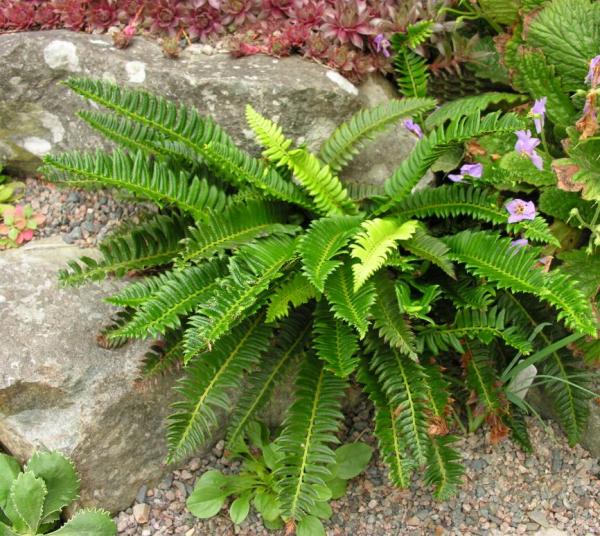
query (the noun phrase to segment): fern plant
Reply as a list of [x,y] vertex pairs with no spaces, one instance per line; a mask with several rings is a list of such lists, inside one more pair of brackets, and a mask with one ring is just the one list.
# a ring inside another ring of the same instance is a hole
[[544,218],[509,225],[503,198],[489,189],[457,185],[418,192],[413,188],[447,147],[460,147],[475,136],[521,129],[527,120],[514,114],[482,114],[478,105],[468,115],[438,126],[425,135],[388,180],[380,196],[354,196],[337,175],[354,156],[357,147],[397,119],[423,114],[435,106],[433,99],[413,98],[359,113],[335,131],[316,155],[294,144],[277,125],[248,106],[246,117],[264,151],[260,159],[242,150],[213,121],[188,108],[142,92],[119,88],[107,82],[72,78],[65,84],[78,94],[108,108],[113,115],[101,121],[103,133],[125,145],[126,153],[46,156],[43,171],[49,179],[64,185],[117,185],[160,206],[160,212],[130,232],[105,240],[101,260],[83,259],[59,275],[64,285],[134,272],[144,276],[107,300],[126,308],[127,314],[105,337],[117,340],[162,336],[163,342],[149,353],[146,370],[150,375],[184,363],[184,376],[177,387],[180,397],[168,422],[169,462],[184,458],[209,439],[223,414],[232,411],[226,435],[229,450],[235,451],[283,378],[295,375],[294,396],[275,446],[280,454],[272,467],[278,504],[290,532],[308,518],[322,499],[325,482],[330,481],[344,392],[350,381],[362,385],[375,407],[375,431],[393,483],[408,488],[413,472],[422,470],[436,497],[447,498],[459,486],[462,470],[453,442],[454,419],[461,414],[460,402],[481,404],[494,431],[511,415],[505,400],[486,405],[486,393],[498,387],[496,374],[476,374],[490,360],[489,346],[507,356],[532,352],[526,322],[505,310],[495,291],[523,300],[526,295],[566,328],[593,337],[597,328],[590,306],[573,280],[562,274],[546,273],[537,266],[537,247],[530,251],[511,248],[511,235],[523,232],[541,246],[555,240]]

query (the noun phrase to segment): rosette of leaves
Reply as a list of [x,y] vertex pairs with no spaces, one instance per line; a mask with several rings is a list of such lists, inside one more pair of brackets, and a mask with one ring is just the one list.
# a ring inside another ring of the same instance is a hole
[[[282,506],[279,499],[277,471],[283,460],[282,446],[278,440],[271,442],[266,427],[254,421],[248,426],[247,435],[250,442],[240,442],[233,456],[242,460],[239,474],[227,475],[215,470],[204,473],[197,483],[193,492],[187,500],[187,506],[191,513],[200,518],[209,518],[218,514],[229,497],[234,497],[229,508],[230,519],[236,524],[241,524],[247,517],[252,506],[259,514],[268,529],[281,529],[284,523]],[[302,519],[295,529],[298,536],[325,536],[325,531],[321,521],[328,519],[333,514],[328,501],[338,499],[344,496],[348,481],[357,476],[367,467],[372,455],[372,447],[359,441],[341,446],[334,451],[334,460],[327,466],[328,476],[318,488],[315,503],[311,505],[307,516]]]
[[539,245],[556,241],[543,218],[508,225],[502,198],[495,191],[461,184],[415,191],[415,186],[444,151],[484,134],[511,132],[523,126],[523,119],[513,114],[474,112],[430,130],[382,187],[347,188],[338,176],[363,144],[400,119],[423,114],[436,104],[431,98],[413,98],[390,102],[358,113],[335,130],[316,154],[294,145],[280,127],[248,106],[247,121],[263,148],[262,159],[241,150],[215,122],[189,107],[100,81],[72,79],[65,83],[74,91],[109,110],[81,112],[81,118],[124,147],[109,153],[47,155],[43,171],[49,179],[63,185],[119,187],[157,204],[160,212],[126,233],[115,235],[102,242],[100,260],[84,258],[59,275],[64,285],[132,273],[146,275],[107,300],[126,309],[115,330],[103,336],[116,339],[162,337],[165,341],[148,356],[148,370],[158,371],[185,364],[168,430],[169,461],[187,456],[208,440],[225,412],[232,411],[226,437],[229,450],[235,450],[281,380],[296,372],[293,398],[277,442],[279,455],[273,470],[281,515],[291,530],[310,515],[331,472],[344,392],[350,380],[361,384],[375,406],[375,431],[393,483],[408,487],[411,473],[421,469],[439,499],[453,494],[463,472],[453,445],[451,414],[461,411],[456,401],[473,401],[495,427],[511,410],[499,395],[494,363],[496,356],[531,352],[526,326],[508,316],[494,297],[497,289],[515,296],[528,295],[567,328],[592,335],[597,330],[589,306],[569,277],[537,269],[538,249],[514,250],[509,236],[518,231]]
[[116,525],[107,512],[99,510],[79,510],[71,519],[61,526],[61,515],[63,510],[79,497],[79,480],[75,468],[69,459],[58,452],[36,452],[30,459],[23,470],[15,459],[0,452],[0,536],[30,536],[40,534],[50,534],[60,536],[116,536]]

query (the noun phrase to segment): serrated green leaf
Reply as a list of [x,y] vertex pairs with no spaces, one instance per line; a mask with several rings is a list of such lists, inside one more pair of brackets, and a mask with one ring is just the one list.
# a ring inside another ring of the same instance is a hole
[[42,478],[37,478],[32,471],[25,471],[24,473],[20,473],[13,482],[11,488],[10,499],[16,511],[32,533],[35,534],[42,518],[44,503],[47,491],[46,486]]
[[79,510],[64,526],[54,532],[50,533],[50,536],[116,536],[117,532],[117,528],[116,524],[111,518],[107,512],[96,510],[89,510]]

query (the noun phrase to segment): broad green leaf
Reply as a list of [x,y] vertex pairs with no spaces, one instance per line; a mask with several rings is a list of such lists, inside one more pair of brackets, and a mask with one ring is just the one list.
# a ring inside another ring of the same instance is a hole
[[195,487],[194,491],[187,499],[186,504],[190,512],[198,518],[203,519],[212,517],[218,513],[223,505],[229,493],[224,489],[227,482],[227,477],[218,471],[212,470],[203,474]]
[[242,495],[233,501],[229,511],[231,520],[236,524],[241,524],[246,518],[249,512],[250,504],[250,493],[248,492]]
[[117,532],[117,528],[115,523],[111,518],[107,512],[96,510],[81,510],[61,528],[54,532],[50,533],[53,536],[116,536]]
[[331,480],[327,481],[327,485],[331,492],[331,499],[334,500],[338,499],[342,497],[346,494],[347,484],[347,480],[339,478],[332,478]]
[[16,532],[12,532],[14,531],[8,526],[1,522],[0,523],[0,536],[19,536]]
[[354,478],[366,468],[370,461],[374,450],[369,445],[360,442],[343,445],[335,451],[336,463],[333,470],[334,477],[348,480]]
[[45,496],[46,496],[46,486],[41,478],[37,478],[32,472],[28,471],[19,474],[12,484],[10,499],[13,503],[15,509],[33,534],[35,534],[41,520]]
[[59,511],[70,504],[77,498],[79,491],[79,481],[76,470],[72,463],[63,455],[55,451],[53,452],[35,452],[27,464],[27,470],[31,471],[38,477],[42,478],[47,487],[47,493],[44,504],[43,515],[45,519],[49,514]]
[[253,503],[256,509],[266,521],[274,521],[280,517],[281,512],[277,498],[274,494],[264,491],[260,491],[255,496]]
[[324,501],[320,501],[315,503],[310,510],[310,515],[315,516],[321,519],[329,519],[333,513],[331,507],[328,502]]
[[0,453],[0,510],[4,510],[10,493],[11,485],[21,471],[19,464],[16,459],[6,454]]
[[302,519],[298,524],[296,528],[296,536],[325,536],[325,530],[321,522],[317,517],[311,515]]

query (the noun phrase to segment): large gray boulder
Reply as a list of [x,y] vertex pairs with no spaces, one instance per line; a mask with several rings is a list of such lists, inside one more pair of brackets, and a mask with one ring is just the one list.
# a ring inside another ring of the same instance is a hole
[[[178,60],[164,58],[158,43],[138,37],[127,50],[114,49],[110,37],[63,31],[0,34],[0,160],[5,159],[12,170],[21,173],[32,173],[40,163],[39,157],[49,152],[77,149],[96,149],[104,141],[75,116],[75,111],[85,107],[85,102],[58,83],[71,75],[106,79],[159,94],[179,102],[194,105],[204,114],[212,116],[245,148],[256,150],[252,134],[245,123],[244,108],[249,102],[259,111],[279,122],[290,137],[315,149],[341,123],[362,107],[374,105],[394,95],[391,84],[381,77],[374,77],[358,88],[336,72],[298,57],[278,59],[261,55],[235,59],[226,54],[207,54],[205,45],[195,45],[186,49]],[[414,138],[400,126],[382,137],[357,159],[344,175],[348,179],[381,183],[414,146]]]
[[165,377],[140,389],[138,380],[141,361],[148,347],[148,343],[131,343],[121,349],[109,350],[97,346],[96,338],[99,328],[109,320],[112,308],[101,300],[119,287],[117,283],[108,281],[78,289],[58,289],[56,272],[68,262],[85,252],[52,238],[34,242],[23,248],[0,252],[0,317],[2,321],[3,340],[0,346],[0,444],[23,461],[36,449],[58,449],[72,457],[80,473],[82,482],[81,502],[115,511],[129,506],[141,484],[159,479],[164,474],[166,451],[164,421],[173,398],[173,377]]

